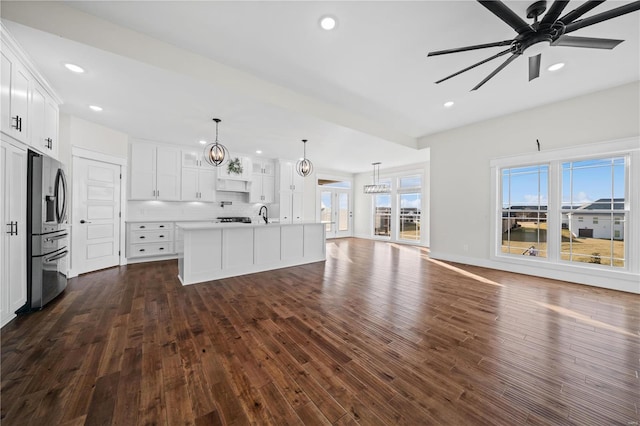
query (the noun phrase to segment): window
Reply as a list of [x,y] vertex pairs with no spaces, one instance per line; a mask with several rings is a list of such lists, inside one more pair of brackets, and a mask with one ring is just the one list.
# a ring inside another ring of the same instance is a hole
[[637,187],[632,187],[634,172],[630,166],[640,163],[640,152],[636,139],[599,145],[558,150],[538,155],[540,161],[535,164],[526,164],[529,157],[524,155],[508,159],[492,160],[492,174],[495,187],[495,222],[491,222],[495,237],[492,241],[492,255],[502,261],[524,264],[536,260],[540,263],[556,264],[549,269],[584,274],[582,269],[565,269],[575,266],[595,268],[611,272],[635,272],[640,268],[638,245],[629,244],[630,239],[640,238],[640,230],[629,223],[637,220],[640,201],[632,196],[640,193]]
[[391,237],[391,194],[374,194],[374,236]]
[[395,176],[390,178],[379,179],[379,183],[389,185],[391,189],[390,193],[372,195],[373,203],[373,236],[395,241],[411,243],[420,243],[424,236],[421,229],[423,210],[422,212],[423,192],[423,174],[414,172]]
[[545,164],[532,166],[511,168],[505,168],[501,170],[502,182],[502,210],[501,215],[502,221],[501,252],[506,254],[535,256],[540,257],[547,257],[547,210],[549,166]]
[[400,207],[399,228],[399,240],[420,241],[420,229],[421,207],[421,193],[415,193],[411,192],[398,194]]
[[[624,231],[621,224],[626,220],[625,204],[626,184],[626,157],[608,157],[577,161],[562,162],[562,218],[568,222],[568,229],[562,231],[560,259],[571,262],[583,262],[618,267],[625,267],[625,250]],[[578,211],[592,214],[592,225],[599,225],[588,228],[583,224],[573,222],[573,214]]]

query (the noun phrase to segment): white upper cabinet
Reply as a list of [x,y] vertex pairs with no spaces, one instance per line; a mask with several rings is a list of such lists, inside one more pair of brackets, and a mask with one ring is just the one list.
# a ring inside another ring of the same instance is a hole
[[195,201],[212,202],[216,200],[216,171],[209,165],[210,169],[193,167],[194,168],[184,167],[182,168],[181,199],[183,201]]
[[287,160],[279,160],[278,165],[279,171],[278,175],[279,179],[278,187],[280,192],[303,192],[304,178],[297,173],[295,169],[295,162]]
[[31,76],[3,39],[2,45],[1,58],[2,62],[1,69],[1,96],[2,116],[1,123],[3,132],[23,143],[29,144],[29,138],[28,131],[29,127],[28,108],[29,90],[31,82]]
[[272,160],[262,159],[252,159],[252,171],[253,175],[258,174],[269,176],[275,176],[275,165]]
[[207,163],[204,159],[203,150],[183,150],[181,153],[181,163],[183,168],[196,168],[213,169],[214,167]]
[[253,159],[253,171],[249,196],[249,202],[254,203],[273,203],[275,196],[275,188],[274,163],[270,160],[257,160]]
[[132,143],[130,151],[131,168],[130,191],[130,200],[159,200],[176,201],[180,200],[181,186],[181,154],[179,149],[146,143]]
[[0,76],[1,83],[0,120],[2,132],[16,140],[30,146],[35,150],[53,157],[58,158],[58,129],[59,107],[60,101],[47,83],[29,61],[11,35],[2,27],[1,71]]
[[33,87],[31,94],[29,105],[29,112],[30,138],[32,147],[57,159],[58,153],[58,126],[59,108],[57,104],[48,94],[39,82],[33,81]]
[[302,222],[303,218],[303,206],[304,178],[299,175],[295,169],[295,162],[287,160],[279,160],[277,164],[276,173],[276,186],[278,193],[275,201],[279,203],[279,218],[281,223],[291,223]]

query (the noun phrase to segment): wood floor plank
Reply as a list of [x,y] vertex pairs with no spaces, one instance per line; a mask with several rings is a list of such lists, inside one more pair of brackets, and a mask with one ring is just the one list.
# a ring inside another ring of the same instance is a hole
[[350,238],[327,241],[327,261],[187,286],[179,284],[176,260],[129,265],[88,273],[69,281],[66,292],[40,312],[16,318],[1,330],[0,422],[9,425],[56,424],[190,425],[302,424],[365,425],[470,424],[495,425],[536,424],[632,425],[640,423],[640,297],[636,295],[430,259],[426,248]]

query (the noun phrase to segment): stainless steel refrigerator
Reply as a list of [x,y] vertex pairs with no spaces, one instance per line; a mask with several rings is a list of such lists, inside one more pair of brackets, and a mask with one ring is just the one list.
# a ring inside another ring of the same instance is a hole
[[28,154],[27,201],[27,249],[28,253],[27,272],[27,304],[17,312],[22,313],[41,309],[66,289],[69,251],[69,233],[67,227],[67,209],[68,201],[67,184],[64,165],[53,158],[29,150]]

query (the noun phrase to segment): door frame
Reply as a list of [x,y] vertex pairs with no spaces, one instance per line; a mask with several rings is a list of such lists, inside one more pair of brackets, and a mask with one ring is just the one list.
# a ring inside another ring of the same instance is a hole
[[[316,219],[319,223],[321,220],[321,216],[322,192],[329,191],[332,193],[332,202],[335,202],[338,207],[334,213],[339,212],[339,201],[337,198],[339,193],[345,193],[348,195],[349,203],[349,218],[348,231],[337,231],[338,221],[333,222],[336,229],[330,236],[327,232],[327,238],[339,238],[352,237],[354,234],[354,197],[353,192],[354,178],[336,175],[316,175]],[[318,185],[317,180],[319,179],[329,179],[339,181],[346,181],[351,182],[351,188],[338,188]]]
[[[69,192],[73,195],[76,181],[76,176],[73,169],[74,158],[81,158],[115,165],[120,167],[120,172],[121,176],[120,183],[120,216],[119,225],[120,230],[119,234],[119,265],[122,266],[126,265],[125,247],[126,229],[125,225],[127,190],[127,159],[97,152],[74,146],[72,146],[72,151],[71,164],[70,168],[72,177]],[[75,256],[73,247],[77,245],[76,235],[73,231],[73,215],[77,207],[77,199],[72,195],[71,208],[68,216],[69,228],[71,231],[71,265],[68,272],[68,278],[72,278],[78,276],[74,263]]]

